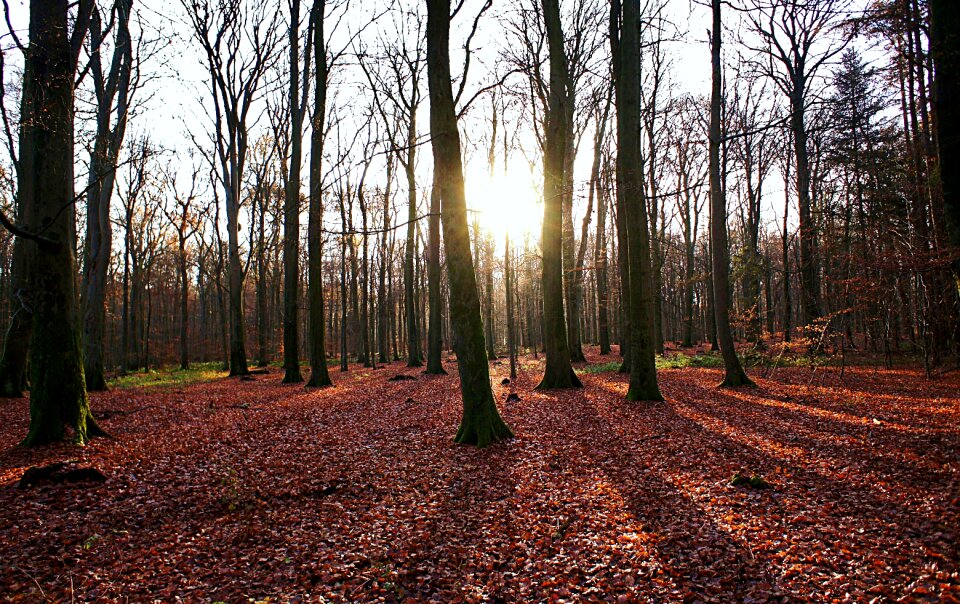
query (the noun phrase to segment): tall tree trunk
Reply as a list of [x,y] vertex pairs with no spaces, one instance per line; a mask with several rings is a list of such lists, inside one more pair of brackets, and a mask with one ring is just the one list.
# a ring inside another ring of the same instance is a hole
[[[27,299],[29,289],[27,267],[28,242],[18,237],[13,242],[11,281],[12,288],[11,305],[12,313],[4,341],[3,354],[0,360],[0,397],[15,398],[22,397],[25,384],[28,351],[33,322],[33,308]],[[23,223],[25,217],[24,196],[18,195],[18,223]]]
[[510,365],[510,379],[516,380],[516,367],[517,361],[514,292],[512,258],[510,237],[508,230],[505,241],[504,267],[506,295],[507,337],[508,352]]
[[442,326],[443,322],[442,311],[440,247],[440,215],[441,205],[440,196],[441,186],[438,179],[440,172],[435,164],[430,201],[430,214],[428,226],[428,290],[429,312],[427,362],[426,374],[447,374],[442,365]]
[[494,244],[492,238],[486,236],[484,243],[484,265],[485,292],[484,307],[486,338],[485,336],[488,360],[497,360],[495,335],[494,314],[494,282],[493,277],[494,263],[493,248]]
[[450,308],[463,402],[463,416],[454,442],[484,447],[513,435],[500,416],[493,397],[484,345],[483,327],[468,231],[460,139],[452,90],[449,55],[450,1],[446,0],[428,0],[427,45],[427,59],[430,102],[431,143],[434,154],[434,164],[439,173],[440,195],[442,203],[442,216],[450,289]]
[[[73,143],[75,53],[68,34],[68,0],[33,0],[30,5],[30,44],[27,50],[20,141],[20,178],[18,193],[24,203],[26,228],[32,234],[44,229],[43,236],[28,243],[29,284],[34,311],[32,336],[30,344],[30,426],[23,445],[34,446],[61,441],[68,437],[79,443],[103,434],[90,411],[85,389],[76,286],[75,234],[73,203],[74,166]],[[85,8],[82,4],[75,26],[82,40]]]
[[290,167],[285,189],[284,207],[283,256],[284,289],[283,302],[284,383],[299,383],[303,381],[299,363],[299,284],[300,196],[304,107],[301,103],[299,28],[300,14],[300,0],[290,0],[289,63],[289,94],[288,98],[291,128],[290,135],[291,144]]
[[408,217],[404,261],[404,303],[407,344],[407,367],[419,367],[423,365],[420,336],[417,315],[417,304],[415,298],[415,268],[414,264],[416,249],[416,223],[417,195],[415,175],[416,125],[415,112],[411,111],[407,144],[407,156],[405,164],[408,193]]
[[565,158],[569,138],[573,135],[568,129],[567,110],[567,86],[569,76],[560,19],[559,0],[542,0],[550,55],[550,75],[548,103],[543,149],[544,175],[544,214],[542,232],[543,329],[546,354],[545,370],[538,389],[583,387],[572,368],[564,312],[562,240]]
[[189,282],[187,260],[186,243],[185,238],[181,237],[179,241],[178,258],[178,269],[181,287],[180,292],[180,329],[179,340],[180,368],[185,370],[189,368],[189,342],[188,340],[189,330],[188,298],[189,294]]
[[[91,64],[97,99],[97,128],[90,160],[90,171],[87,195],[87,254],[83,278],[83,334],[85,371],[87,390],[104,392],[107,388],[104,372],[103,347],[105,312],[106,283],[112,247],[112,226],[110,218],[110,203],[114,187],[117,159],[125,135],[131,77],[132,47],[129,25],[132,0],[123,0],[116,3],[116,35],[114,55],[106,79],[102,70],[99,49],[103,41],[98,10],[93,12],[91,20],[91,46],[98,49],[91,53]],[[117,121],[115,125],[111,124],[113,104],[116,98]]]
[[313,23],[313,58],[315,63],[314,104],[311,121],[310,188],[308,218],[308,285],[309,355],[311,374],[307,387],[320,387],[332,385],[326,362],[322,262],[323,230],[322,181],[323,130],[325,121],[327,75],[327,62],[324,29],[325,0],[314,0],[311,12],[311,19]]
[[598,220],[596,236],[596,244],[594,252],[594,261],[596,268],[596,276],[598,327],[598,338],[601,355],[608,355],[611,351],[610,343],[608,303],[609,299],[608,286],[608,267],[606,221],[608,201],[605,194],[601,193],[598,200]]
[[709,158],[710,184],[712,257],[712,285],[714,293],[715,317],[718,339],[726,373],[720,386],[729,387],[754,384],[746,375],[737,356],[729,318],[729,255],[726,218],[726,201],[721,185],[720,149],[723,130],[721,123],[722,83],[721,58],[721,0],[712,0],[713,23],[712,32],[712,85]]
[[939,145],[939,158],[947,231],[949,242],[954,249],[953,271],[956,289],[960,295],[960,255],[955,254],[960,247],[960,109],[957,105],[957,100],[960,96],[960,4],[946,0],[929,0],[930,20],[930,51],[935,69],[934,92],[936,120],[936,134]]
[[265,229],[266,215],[266,197],[270,195],[270,186],[261,183],[258,194],[254,196],[252,210],[254,214],[251,219],[259,218],[259,226],[256,244],[256,265],[257,273],[256,294],[258,349],[258,366],[265,367],[269,364],[268,343],[268,326],[269,316],[268,311],[267,270]]
[[640,146],[640,80],[639,1],[626,0],[623,5],[622,27],[619,44],[619,76],[616,81],[618,125],[618,190],[624,197],[623,204],[626,241],[621,240],[620,246],[627,249],[630,306],[625,309],[629,316],[629,335],[631,351],[630,380],[626,400],[663,400],[657,382],[655,359],[655,340],[653,332],[653,274],[651,269],[650,240],[643,184],[643,162]]
[[384,204],[383,231],[381,241],[380,265],[378,299],[378,350],[380,363],[387,364],[391,362],[389,346],[389,315],[391,311],[388,303],[387,284],[387,274],[390,269],[390,259],[388,255],[388,234],[390,230],[390,216],[392,208],[392,198],[391,193],[394,169],[394,162],[392,154],[387,160],[387,182],[384,194]]
[[811,170],[809,161],[808,136],[805,120],[805,96],[802,84],[795,83],[796,88],[791,96],[791,126],[793,134],[796,169],[799,215],[801,303],[802,314],[801,323],[805,326],[809,326],[820,316],[819,289],[817,274],[817,267],[814,255],[815,231],[812,215],[811,186]]

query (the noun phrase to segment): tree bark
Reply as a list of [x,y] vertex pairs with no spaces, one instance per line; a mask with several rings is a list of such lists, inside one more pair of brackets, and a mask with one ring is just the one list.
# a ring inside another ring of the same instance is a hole
[[[86,395],[77,303],[74,212],[72,208],[74,176],[73,137],[75,56],[68,33],[68,0],[33,0],[30,5],[30,45],[27,49],[20,145],[21,172],[18,193],[24,203],[27,231],[43,235],[28,243],[29,284],[34,311],[32,336],[30,344],[30,426],[23,445],[34,446],[61,441],[68,437],[79,444],[103,433],[92,416]],[[86,27],[79,18],[75,26],[79,30]]]
[[438,178],[440,171],[435,164],[430,201],[430,214],[428,226],[428,290],[429,312],[427,363],[425,374],[447,374],[442,365],[442,311],[440,245],[440,215],[441,205],[440,196],[441,188]]
[[960,255],[956,254],[960,246],[960,107],[956,104],[960,94],[960,5],[950,0],[929,0],[930,20],[930,51],[935,69],[934,92],[936,120],[936,136],[939,143],[939,158],[947,231],[949,242],[954,249],[954,258],[952,264],[956,288],[960,295]]
[[721,0],[712,0],[713,23],[712,32],[712,83],[709,162],[710,180],[712,259],[712,285],[714,293],[715,317],[718,341],[724,362],[725,374],[721,386],[728,387],[754,384],[746,375],[737,356],[729,320],[729,255],[726,218],[726,203],[721,184],[720,150],[722,134],[721,115],[722,90],[721,51]]
[[[83,335],[85,372],[87,389],[91,391],[103,391],[107,389],[104,373],[103,345],[104,331],[106,284],[112,245],[112,226],[110,218],[110,203],[114,186],[117,160],[126,129],[132,66],[132,45],[129,27],[132,0],[123,0],[116,3],[116,35],[114,53],[106,79],[102,70],[99,48],[103,41],[98,11],[93,11],[91,21],[91,47],[98,49],[91,53],[91,68],[97,100],[96,120],[97,128],[90,160],[89,186],[87,193],[87,255],[83,279]],[[114,99],[116,103],[117,120],[115,125],[111,124]]]
[[450,308],[463,404],[463,416],[454,442],[482,447],[513,436],[511,430],[503,421],[494,402],[484,344],[483,328],[468,229],[460,140],[451,82],[449,52],[450,0],[428,0],[427,57],[430,103],[431,142],[434,154],[434,164],[439,173],[440,195],[450,290]]
[[417,316],[417,304],[415,298],[415,274],[414,259],[416,251],[416,221],[417,193],[415,175],[416,128],[415,109],[411,110],[407,143],[407,157],[404,165],[406,174],[408,193],[408,217],[404,261],[404,292],[405,320],[407,340],[407,367],[421,367],[423,363],[421,348],[421,341]]
[[619,76],[616,81],[618,118],[618,192],[623,195],[624,227],[625,241],[621,240],[620,245],[626,252],[629,286],[629,306],[624,308],[629,316],[629,336],[631,352],[630,377],[627,400],[659,401],[663,398],[658,388],[655,361],[655,339],[653,335],[653,283],[650,254],[650,240],[643,186],[643,163],[640,146],[640,89],[639,66],[640,61],[639,20],[638,0],[626,0],[623,5],[622,27],[619,43]]
[[322,161],[324,137],[323,131],[326,111],[327,63],[324,29],[325,0],[314,0],[311,12],[313,24],[313,57],[315,65],[314,102],[311,125],[310,184],[308,226],[308,286],[309,354],[311,373],[307,386],[312,387],[332,386],[326,362],[322,261],[323,229],[322,182]]
[[289,63],[289,94],[288,98],[291,128],[290,136],[291,144],[290,167],[285,189],[284,205],[283,258],[284,287],[283,304],[284,383],[299,383],[303,381],[299,361],[299,310],[300,272],[299,268],[300,230],[300,195],[304,107],[301,103],[299,28],[300,14],[300,0],[290,0]]
[[567,85],[569,77],[559,10],[559,0],[542,0],[550,57],[550,76],[547,113],[543,147],[544,159],[544,214],[542,232],[542,253],[543,325],[546,360],[543,377],[537,389],[583,387],[572,367],[564,311],[564,299],[562,241],[565,159],[569,139],[572,135],[568,128]]

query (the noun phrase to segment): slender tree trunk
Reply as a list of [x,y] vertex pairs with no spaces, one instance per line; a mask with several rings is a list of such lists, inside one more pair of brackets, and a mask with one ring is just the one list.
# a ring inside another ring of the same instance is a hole
[[189,282],[187,260],[186,243],[185,238],[181,236],[179,241],[178,258],[178,267],[181,286],[180,297],[180,331],[179,338],[180,368],[185,370],[189,368],[189,317],[188,310]]
[[507,331],[507,336],[508,352],[510,364],[510,379],[516,380],[516,366],[517,362],[514,293],[513,277],[512,254],[509,232],[507,232],[505,242],[504,265],[506,295]]
[[550,55],[550,76],[548,106],[544,138],[544,215],[542,233],[543,330],[546,353],[545,371],[538,389],[583,387],[572,368],[564,312],[562,240],[565,157],[568,139],[572,134],[567,127],[567,84],[569,77],[559,10],[559,0],[542,0]]
[[[12,313],[9,326],[4,341],[3,355],[0,359],[0,397],[13,398],[22,398],[25,385],[28,352],[33,322],[33,308],[28,299],[29,293],[27,266],[28,242],[18,237],[13,242],[11,281],[12,288],[11,305]],[[24,205],[26,200],[22,195],[18,195],[18,223],[23,223],[26,214]]]
[[726,215],[726,203],[721,183],[720,147],[723,130],[721,123],[722,83],[721,58],[721,0],[712,0],[713,17],[712,38],[712,84],[709,161],[710,183],[712,258],[712,285],[714,293],[716,326],[719,343],[724,362],[725,374],[721,386],[728,387],[754,384],[746,375],[737,356],[729,318],[729,269]]
[[626,0],[623,5],[623,14],[619,45],[619,76],[616,83],[618,116],[618,177],[621,181],[618,189],[623,196],[626,241],[621,240],[620,246],[627,249],[630,306],[625,309],[629,316],[629,337],[631,350],[630,379],[626,400],[634,401],[643,400],[652,401],[663,400],[657,382],[655,359],[655,340],[653,332],[653,274],[651,269],[650,240],[643,184],[643,163],[640,146],[640,73],[639,8],[637,0]]
[[819,288],[817,274],[817,267],[814,255],[815,229],[812,216],[811,185],[811,170],[809,161],[808,136],[805,120],[805,97],[802,85],[795,83],[796,88],[791,96],[791,126],[794,137],[799,215],[801,306],[803,315],[800,320],[804,326],[809,326],[820,316],[819,303]]
[[440,196],[441,186],[438,180],[439,172],[435,165],[430,201],[430,214],[428,226],[428,290],[429,312],[427,364],[426,374],[447,374],[442,365],[442,328],[443,320],[442,311],[440,245],[440,213],[441,205]]
[[416,225],[417,193],[415,175],[416,125],[415,114],[411,113],[409,128],[407,158],[405,165],[408,191],[408,219],[404,259],[404,302],[407,348],[407,367],[422,367],[423,362],[415,296],[415,269],[414,262],[416,250]]
[[493,241],[490,237],[486,237],[484,243],[484,263],[485,295],[484,306],[487,355],[489,360],[497,360],[495,333],[494,316],[494,293],[493,266],[494,262],[493,249]]
[[313,58],[315,63],[314,102],[311,124],[310,187],[308,218],[308,286],[309,354],[311,373],[307,386],[312,387],[332,386],[326,362],[322,263],[323,229],[322,183],[323,129],[325,121],[327,74],[327,62],[324,29],[325,0],[314,0],[311,12],[311,19],[313,23]]
[[596,268],[597,312],[598,339],[601,355],[607,355],[611,353],[610,341],[608,303],[609,299],[608,286],[608,263],[606,230],[607,200],[605,195],[601,194],[598,200],[598,219],[594,257]]
[[291,149],[289,173],[285,188],[284,204],[283,265],[284,282],[283,305],[284,383],[299,383],[303,381],[299,363],[299,284],[300,195],[302,152],[303,113],[301,101],[299,29],[300,13],[300,0],[290,0],[289,60],[289,105],[291,129],[290,133]]
[[483,328],[468,230],[460,141],[451,83],[449,54],[450,0],[428,0],[427,57],[430,105],[431,142],[434,153],[434,164],[439,176],[442,216],[450,289],[450,307],[463,403],[463,416],[454,442],[482,447],[513,436],[511,430],[502,420],[494,401],[484,347]]

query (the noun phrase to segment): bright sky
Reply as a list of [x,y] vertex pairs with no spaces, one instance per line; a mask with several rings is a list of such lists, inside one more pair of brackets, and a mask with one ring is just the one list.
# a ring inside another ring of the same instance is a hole
[[[207,109],[210,105],[207,75],[200,62],[200,53],[184,21],[184,10],[179,2],[168,0],[136,0],[135,7],[147,36],[165,36],[168,40],[162,53],[143,69],[155,76],[138,98],[144,103],[128,128],[128,140],[145,133],[169,152],[171,157],[184,158],[192,146],[190,134],[209,146]],[[524,148],[512,151],[505,173],[499,156],[494,178],[489,177],[487,162],[489,100],[482,98],[463,120],[468,201],[487,230],[494,234],[500,244],[508,228],[517,239],[526,234],[538,237],[542,206],[539,197],[541,174],[537,144],[527,126],[517,131],[517,116],[508,113],[500,128],[517,134],[517,143]],[[665,0],[668,19],[674,24],[676,37],[666,43],[670,84],[679,93],[705,95],[709,92],[708,8],[688,0]],[[497,13],[514,9],[518,0],[495,0],[494,9],[483,20],[474,43],[475,57],[471,65],[465,97],[490,81],[501,51],[508,43]],[[359,119],[369,98],[359,72],[348,57],[333,77],[334,89],[329,99],[349,119]],[[353,0],[349,14],[336,31],[329,32],[331,49],[339,49],[382,3],[369,0]],[[585,199],[592,149],[592,127],[585,132],[575,167],[578,199]],[[453,72],[458,73],[461,59],[455,48],[465,37],[473,15],[483,0],[467,0],[467,6],[454,23]],[[28,0],[9,0],[12,24],[26,40]],[[418,185],[425,192],[430,183],[430,148],[426,143],[419,148]],[[378,37],[391,30],[385,19],[382,24],[365,30],[362,38],[367,45],[376,45]],[[782,189],[776,176],[769,179],[768,195],[773,197],[771,209],[782,203]],[[427,137],[428,109],[425,101],[419,113],[421,136]],[[376,183],[384,181],[382,159],[371,168]],[[254,139],[269,129],[266,118],[252,128]],[[586,203],[575,204],[577,226]],[[394,199],[406,200],[406,193],[402,188],[394,192]],[[399,3],[409,8],[418,4],[417,0],[405,0]],[[419,195],[425,213],[428,194]],[[9,69],[6,78],[8,87],[15,78]],[[328,150],[337,146],[336,139],[327,141]],[[422,81],[426,97],[426,76]],[[280,80],[279,89],[287,86]],[[352,134],[349,126],[343,131]]]

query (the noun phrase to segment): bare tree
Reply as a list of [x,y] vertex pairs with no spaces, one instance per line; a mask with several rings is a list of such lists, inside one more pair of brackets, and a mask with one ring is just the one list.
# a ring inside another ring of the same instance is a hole
[[28,297],[33,310],[33,328],[29,346],[30,364],[30,426],[23,445],[35,446],[63,440],[68,437],[79,443],[103,434],[90,411],[85,388],[76,287],[76,276],[74,202],[74,90],[78,56],[89,26],[93,4],[88,1],[78,3],[76,14],[71,17],[67,0],[33,0],[30,4],[30,42],[25,54],[26,61],[21,112],[18,191],[23,227],[18,227],[4,218],[4,226],[16,235],[29,241],[27,251]]
[[201,218],[196,208],[196,200],[199,194],[199,179],[201,168],[197,163],[191,167],[189,188],[184,192],[178,186],[176,168],[168,164],[164,174],[167,186],[173,197],[175,208],[171,211],[164,207],[164,213],[176,232],[177,240],[177,270],[180,288],[180,320],[179,343],[180,369],[189,369],[189,313],[188,309],[189,293],[188,265],[189,259],[187,244],[202,228]]
[[104,374],[103,345],[106,281],[112,246],[112,235],[110,219],[110,202],[113,192],[117,160],[124,139],[130,106],[130,98],[137,85],[132,81],[134,54],[129,24],[133,2],[129,0],[117,0],[113,6],[110,21],[115,29],[112,59],[105,73],[100,53],[105,44],[105,36],[100,9],[94,6],[90,20],[90,59],[89,72],[92,77],[96,101],[96,131],[90,158],[90,169],[87,192],[87,213],[86,256],[82,283],[83,301],[83,332],[86,384],[88,390],[107,390]]
[[546,123],[544,131],[544,212],[542,236],[543,261],[542,265],[543,277],[544,338],[546,353],[546,363],[543,378],[537,388],[569,388],[583,386],[572,368],[564,311],[564,299],[562,253],[562,238],[565,160],[569,138],[573,136],[568,116],[572,110],[568,108],[569,71],[560,19],[559,0],[542,0],[549,49],[550,69]]
[[248,374],[245,346],[243,306],[243,269],[240,257],[238,226],[242,184],[248,149],[248,133],[252,118],[251,111],[256,100],[261,96],[265,75],[275,60],[278,45],[279,11],[268,3],[254,3],[243,0],[181,0],[187,11],[193,35],[201,47],[209,77],[213,105],[213,136],[219,178],[224,192],[228,246],[230,349],[230,374],[234,376]]
[[614,67],[618,122],[617,193],[621,200],[618,204],[618,214],[622,215],[623,227],[620,231],[620,247],[625,250],[627,265],[628,295],[623,296],[628,305],[624,312],[630,316],[625,323],[629,330],[629,355],[630,380],[626,400],[663,400],[657,384],[653,330],[653,283],[651,270],[649,225],[643,183],[644,170],[638,135],[640,131],[639,24],[639,8],[637,0],[627,0],[622,5],[622,19],[618,28],[616,22],[621,16],[615,0],[611,12],[611,31],[611,42],[614,46]]
[[512,436],[511,430],[501,419],[493,397],[486,354],[476,277],[470,246],[460,140],[450,71],[449,38],[451,17],[449,0],[428,0],[427,43],[427,64],[430,100],[430,131],[442,207],[441,218],[443,226],[450,291],[450,312],[463,401],[463,417],[454,441],[483,447]]
[[724,361],[725,373],[721,386],[729,387],[753,384],[744,371],[737,355],[730,325],[729,310],[729,253],[727,229],[727,212],[725,194],[722,185],[720,150],[723,136],[721,120],[722,88],[721,44],[722,35],[721,24],[721,0],[712,0],[711,60],[712,64],[712,87],[709,137],[710,141],[709,156],[710,203],[711,211],[710,229],[712,246],[712,284],[714,295],[714,313],[719,344]]
[[814,83],[820,69],[843,50],[847,37],[832,40],[828,37],[838,30],[848,0],[824,0],[816,2],[799,2],[795,0],[751,0],[745,14],[752,30],[764,43],[751,49],[760,54],[762,71],[773,80],[789,101],[790,115],[789,125],[793,139],[799,214],[800,265],[802,324],[808,325],[820,316],[820,290],[815,248],[816,236],[812,209],[815,202],[811,195],[811,169],[807,112],[814,98]]
[[375,60],[377,66],[371,65],[365,52],[360,52],[360,63],[372,92],[374,107],[385,127],[384,131],[393,155],[404,171],[407,186],[408,206],[404,260],[404,312],[407,348],[407,363],[410,368],[424,365],[415,291],[415,270],[417,213],[416,154],[419,145],[417,115],[422,99],[421,83],[425,61],[421,20],[417,11],[403,17],[403,21],[395,24],[396,32],[389,42],[384,42]]

